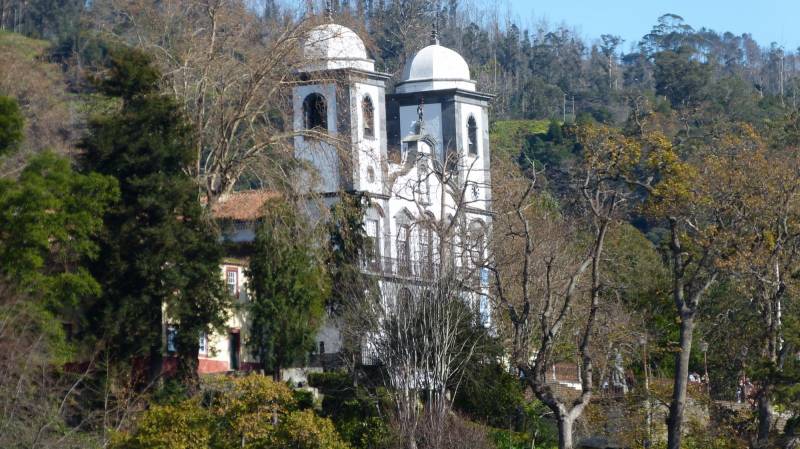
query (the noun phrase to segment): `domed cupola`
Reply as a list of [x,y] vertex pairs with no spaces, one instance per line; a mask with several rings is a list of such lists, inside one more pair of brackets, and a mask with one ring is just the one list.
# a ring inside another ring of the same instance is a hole
[[326,23],[313,28],[307,33],[303,47],[303,55],[307,62],[306,71],[330,70],[350,68],[369,71],[374,71],[374,61],[368,58],[365,46],[361,38],[352,30],[344,26],[332,23]]
[[396,93],[407,93],[437,90],[452,89],[456,88],[475,92],[475,82],[471,79],[468,65],[462,56],[456,52],[439,44],[437,36],[434,31],[433,43],[417,52],[406,65],[400,82],[396,86]]

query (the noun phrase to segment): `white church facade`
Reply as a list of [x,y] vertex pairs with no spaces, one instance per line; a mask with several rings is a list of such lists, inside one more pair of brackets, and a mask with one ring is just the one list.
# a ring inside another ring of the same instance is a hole
[[[351,29],[330,22],[311,29],[303,46],[305,65],[292,90],[295,157],[311,168],[302,178],[303,186],[332,206],[343,192],[361,192],[370,199],[364,218],[365,230],[375,248],[363,266],[366,273],[379,277],[383,283],[411,279],[424,282],[432,264],[449,263],[462,267],[475,266],[484,256],[484,243],[491,228],[490,156],[488,121],[489,95],[477,91],[466,62],[457,52],[440,45],[434,31],[432,42],[408,61],[400,80],[387,92],[390,75],[376,71],[362,40]],[[246,312],[236,311],[228,322],[228,333],[200,337],[200,371],[205,373],[257,368],[246,346],[248,325]],[[258,210],[271,195],[262,191],[245,191],[223,198],[215,211],[219,220],[227,220],[232,230],[226,237],[237,242],[251,241]],[[231,294],[245,307],[248,300],[245,270],[247,259],[231,257],[225,260],[221,271]],[[487,297],[487,274],[478,268],[471,275],[469,299],[487,325],[490,319]],[[334,356],[341,349],[341,338],[334,320],[329,320],[317,335],[317,354]],[[441,229],[451,229],[452,251],[439,252]]]

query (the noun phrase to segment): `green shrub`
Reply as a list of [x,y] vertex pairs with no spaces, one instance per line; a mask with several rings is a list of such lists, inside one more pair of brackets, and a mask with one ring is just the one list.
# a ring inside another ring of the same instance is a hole
[[392,433],[381,411],[389,409],[390,399],[386,390],[379,388],[371,390],[360,386],[354,386],[351,378],[347,373],[341,372],[327,372],[309,374],[309,385],[318,388],[323,397],[322,404],[322,415],[331,419],[340,435],[354,447],[369,449],[389,448],[392,441]]
[[199,402],[195,400],[188,400],[176,405],[154,405],[137,420],[135,433],[129,434],[118,434],[113,438],[111,447],[117,449],[187,449],[209,447],[212,439],[211,429],[215,419],[210,411],[200,406]]
[[[497,449],[527,449],[531,447],[530,437],[527,434],[523,433],[500,429],[492,429],[489,434],[491,440]],[[543,448],[547,446],[536,445],[537,448]]]
[[339,437],[331,420],[316,415],[312,410],[297,410],[298,403],[292,392],[287,386],[260,375],[252,375],[239,378],[213,377],[207,381],[202,395],[173,404],[153,406],[136,420],[133,430],[115,435],[111,449],[186,449],[193,448],[226,449],[240,448],[251,449],[280,449],[285,448],[308,449],[345,449],[351,447]]
[[298,409],[302,410],[314,408],[314,398],[312,392],[304,390],[294,390],[293,393],[294,399],[297,405]]
[[341,440],[331,421],[317,416],[310,410],[294,411],[286,416],[278,426],[272,440],[274,448],[313,449],[346,449],[351,446]]
[[516,428],[518,423],[522,417],[523,409],[526,402],[520,381],[512,375],[499,363],[484,363],[475,365],[469,369],[461,386],[456,395],[454,404],[456,409],[475,420],[497,428],[507,428],[511,425]]
[[24,119],[17,102],[12,98],[0,95],[0,156],[15,152],[23,138],[24,123]]

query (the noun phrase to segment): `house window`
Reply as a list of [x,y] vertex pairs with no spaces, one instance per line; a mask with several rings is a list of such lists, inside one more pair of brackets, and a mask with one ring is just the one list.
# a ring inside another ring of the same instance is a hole
[[176,342],[177,332],[176,328],[172,326],[168,326],[166,335],[167,351],[169,353],[175,353],[177,350]]
[[304,125],[305,129],[321,131],[327,131],[327,103],[324,96],[318,93],[312,93],[305,98],[303,102]]
[[238,270],[234,268],[232,269],[228,269],[226,273],[226,283],[228,290],[229,294],[233,296],[237,296],[238,292]]
[[324,341],[319,341],[319,354],[325,354],[325,345]]
[[374,108],[373,103],[369,95],[366,95],[362,101],[363,129],[364,137],[369,138],[373,138],[375,134],[374,127]]
[[470,155],[478,155],[477,138],[477,124],[474,116],[469,116],[467,123],[468,151]]
[[198,343],[198,350],[200,354],[207,354],[208,350],[208,342],[207,335],[205,332],[201,332],[199,336]]

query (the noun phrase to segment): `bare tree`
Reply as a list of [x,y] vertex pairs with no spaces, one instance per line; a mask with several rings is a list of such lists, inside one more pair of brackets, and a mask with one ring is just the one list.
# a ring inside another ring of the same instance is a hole
[[446,444],[452,403],[464,369],[487,334],[480,323],[479,303],[482,294],[479,272],[485,249],[484,229],[469,229],[467,224],[468,208],[479,201],[472,193],[474,189],[486,187],[469,175],[475,167],[469,166],[454,152],[444,156],[445,161],[437,160],[432,146],[429,151],[409,151],[401,164],[391,171],[386,184],[393,197],[416,208],[417,218],[407,228],[408,235],[397,241],[397,257],[385,259],[376,266],[366,260],[366,272],[376,274],[375,287],[366,294],[353,294],[354,301],[346,307],[343,328],[348,340],[358,343],[367,363],[379,365],[385,384],[393,393],[398,432],[405,448],[416,448],[422,438],[425,447],[440,448]]
[[[640,153],[637,143],[605,127],[588,126],[578,130],[577,138],[584,145],[585,155],[573,178],[583,202],[584,209],[583,229],[573,227],[571,222],[535,194],[537,172],[531,171],[526,177],[512,176],[508,179],[495,178],[495,215],[491,263],[489,267],[493,275],[493,297],[508,318],[513,336],[512,362],[523,374],[536,396],[554,412],[558,423],[560,449],[573,448],[573,425],[592,397],[594,368],[591,345],[603,290],[602,274],[603,252],[607,232],[618,217],[619,208],[629,197],[628,181],[624,178],[639,161]],[[548,370],[557,360],[559,339],[570,326],[578,332],[578,368],[581,390],[576,400],[566,400],[558,396],[546,375]],[[588,299],[581,313],[576,313],[583,297]],[[581,234],[590,236],[582,246],[578,244]],[[513,168],[508,167],[504,172],[513,174]]]
[[[154,384],[137,387],[136,370],[126,363],[112,362],[102,340],[92,343],[75,339],[67,333],[71,328],[45,309],[37,298],[21,293],[7,281],[0,279],[0,446],[7,448],[63,448],[106,447],[111,442],[111,433],[130,426],[132,416],[144,409]],[[82,362],[72,361],[76,354],[84,357]]]
[[[744,142],[737,139],[734,148],[724,148],[708,161],[710,174],[716,178],[717,190],[732,195],[731,206],[736,209],[716,211],[718,219],[729,225],[737,225],[728,232],[736,233],[737,250],[746,257],[731,257],[726,263],[734,282],[740,283],[750,298],[750,303],[760,317],[761,332],[756,336],[759,356],[767,374],[758,379],[757,406],[758,420],[757,443],[762,447],[768,446],[770,433],[775,424],[772,407],[774,376],[778,378],[791,348],[784,342],[783,315],[796,284],[791,273],[796,272],[800,258],[799,204],[800,196],[800,172],[794,151],[790,148],[781,148],[777,151],[770,151],[757,135],[751,134],[754,139]],[[735,215],[740,221],[732,220]]]
[[296,18],[287,13],[275,14],[263,20],[250,11],[245,2],[237,0],[178,1],[156,3],[138,0],[106,0],[95,4],[93,10],[103,30],[115,39],[141,48],[154,56],[161,67],[165,89],[182,103],[194,132],[197,157],[195,166],[186,168],[198,181],[209,204],[213,204],[222,195],[231,192],[236,184],[246,178],[253,187],[279,188],[288,178],[286,171],[294,155],[291,87],[299,80],[295,77],[309,62],[303,56],[303,45],[308,38],[308,31],[320,20],[314,17]]
[[[361,310],[361,326],[359,330],[369,354],[380,366],[386,385],[393,393],[398,431],[406,448],[417,448],[417,429],[424,417],[430,426],[443,430],[451,405],[452,392],[448,393],[448,388],[458,384],[458,377],[466,363],[470,361],[478,341],[474,332],[475,314],[465,297],[463,286],[452,272],[447,277],[420,281],[382,281],[376,298],[371,298]],[[439,448],[437,441],[428,441],[426,447]]]
[[[669,408],[667,443],[668,449],[679,449],[681,445],[683,424],[687,400],[687,392],[690,358],[699,305],[711,287],[721,276],[732,273],[740,262],[753,257],[752,239],[761,237],[753,233],[749,219],[758,215],[750,216],[754,202],[775,200],[764,196],[762,188],[747,192],[752,185],[761,183],[753,176],[756,165],[750,157],[758,145],[755,131],[747,125],[735,125],[723,130],[708,147],[703,148],[696,160],[685,162],[679,158],[671,142],[663,134],[651,133],[642,138],[648,154],[646,168],[655,175],[636,184],[650,194],[645,208],[652,217],[665,223],[669,230],[667,255],[672,275],[672,294],[680,329],[679,341],[680,351],[676,353],[676,364],[672,394]],[[655,176],[658,182],[651,183]]]

